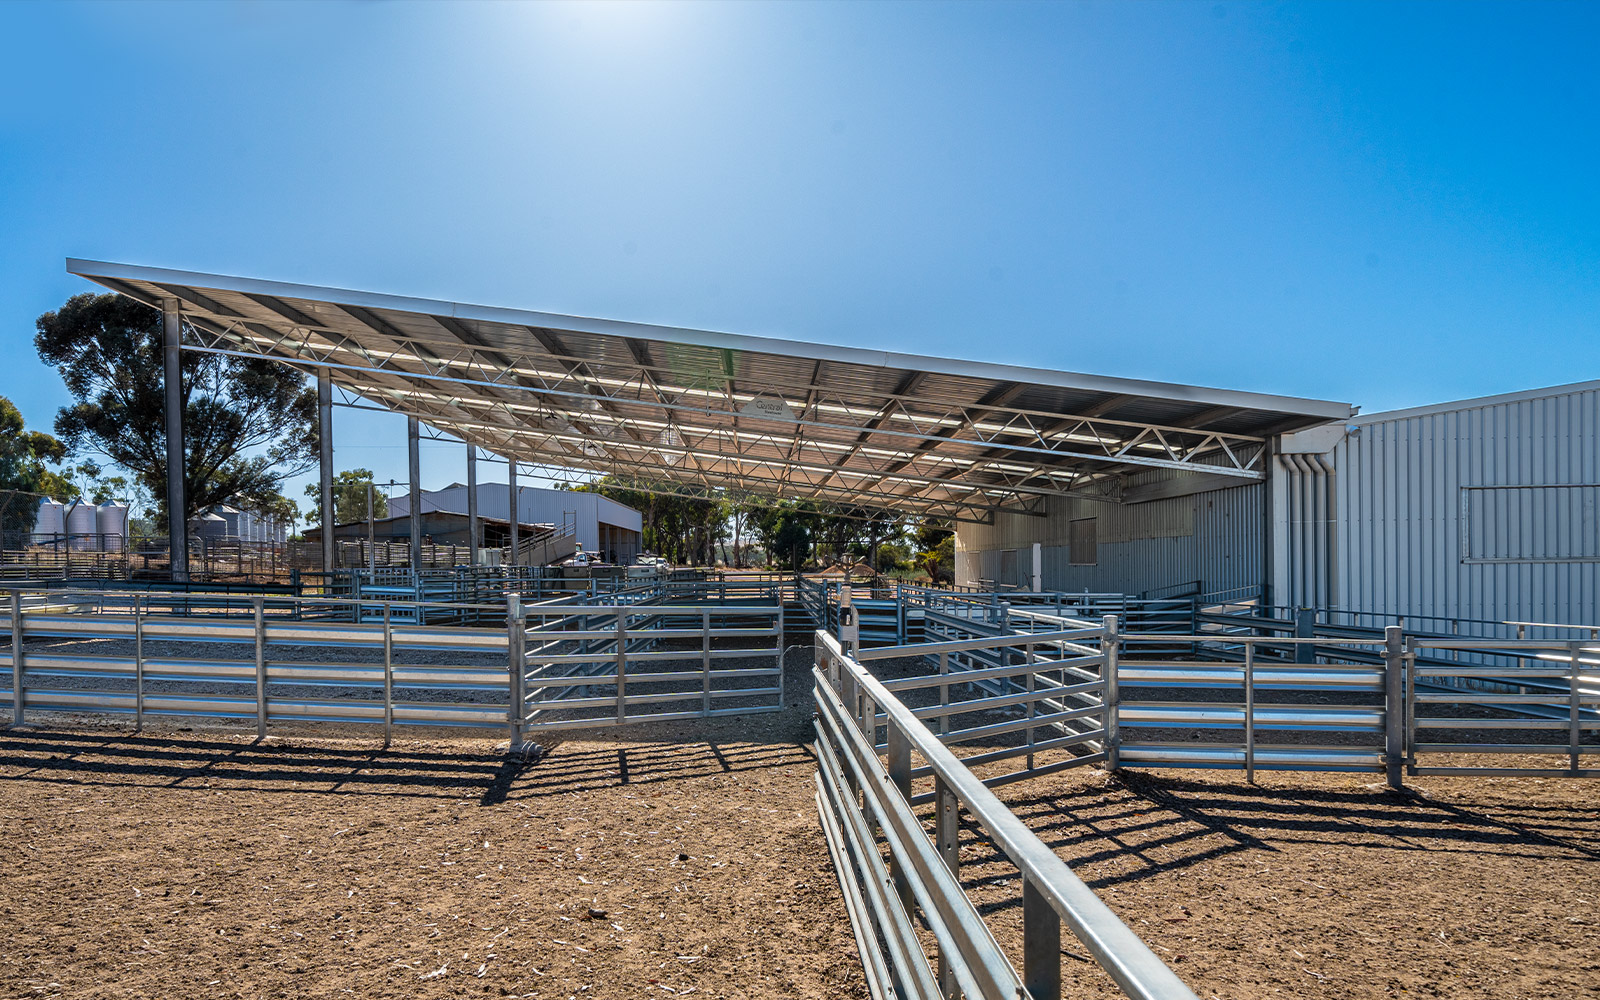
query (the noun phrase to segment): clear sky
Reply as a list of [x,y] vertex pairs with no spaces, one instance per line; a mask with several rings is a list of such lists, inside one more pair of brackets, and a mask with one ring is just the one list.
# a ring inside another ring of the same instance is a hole
[[[1600,4],[1125,3],[931,4],[0,4],[0,389],[41,429],[68,397],[32,352],[33,318],[89,285],[64,273],[63,258],[77,256],[579,314],[1333,399],[1375,410],[1600,378]],[[404,479],[403,420],[343,410],[336,419],[336,464]],[[425,486],[462,477],[462,448],[426,445]]]

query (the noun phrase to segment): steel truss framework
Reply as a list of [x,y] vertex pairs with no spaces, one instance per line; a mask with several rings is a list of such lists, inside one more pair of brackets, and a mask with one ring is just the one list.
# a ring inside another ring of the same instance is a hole
[[502,456],[569,473],[612,473],[694,495],[729,492],[812,500],[958,520],[992,521],[995,512],[1042,513],[1050,496],[1083,496],[1116,501],[1127,473],[1147,469],[1197,470],[1250,481],[1264,478],[1264,443],[1273,434],[1353,414],[1345,404],[1077,375],[412,299],[124,265],[69,260],[69,270],[149,304],[182,312],[185,350],[268,358],[312,370],[325,367],[337,386],[384,409],[415,416],[438,430]]

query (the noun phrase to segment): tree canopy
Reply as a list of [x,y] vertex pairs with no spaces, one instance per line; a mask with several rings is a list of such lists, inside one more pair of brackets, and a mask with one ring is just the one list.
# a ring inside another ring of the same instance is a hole
[[[69,451],[95,453],[131,472],[165,515],[166,459],[162,317],[158,311],[121,295],[85,293],[71,297],[60,310],[38,317],[35,344],[42,361],[58,368],[75,403],[58,411],[54,430]],[[186,519],[223,502],[253,511],[280,505],[282,481],[312,466],[316,450],[316,395],[299,372],[275,362],[185,351],[181,359],[185,436]]]
[[[368,488],[375,481],[371,470],[360,468],[337,473],[333,482],[335,524],[345,524],[367,520]],[[308,522],[321,524],[320,483],[311,483],[305,489],[305,496],[311,500],[306,515]],[[374,519],[383,519],[389,516],[387,497],[374,488],[371,492]]]
[[76,495],[77,490],[69,481],[46,466],[59,463],[65,456],[67,449],[63,443],[47,433],[27,430],[21,413],[9,399],[0,395],[0,490],[7,494],[0,503],[0,531],[31,531],[39,495],[49,495],[62,502]]

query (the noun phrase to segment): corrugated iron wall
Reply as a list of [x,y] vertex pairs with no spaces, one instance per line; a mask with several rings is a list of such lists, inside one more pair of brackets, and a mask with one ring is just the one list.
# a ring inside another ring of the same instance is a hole
[[[971,585],[987,580],[1006,585],[1029,586],[1032,569],[1031,545],[1041,543],[1043,587],[1054,590],[1139,594],[1198,582],[1205,592],[1255,585],[1260,582],[1263,505],[1260,483],[1132,505],[1077,498],[1050,497],[1044,516],[999,514],[993,526],[962,524],[957,529],[957,582]],[[1073,520],[1095,519],[1094,565],[1076,564],[1070,543]],[[1141,485],[1189,475],[1162,471],[1131,478],[1130,485]]]
[[1460,405],[1361,417],[1329,452],[1278,455],[1273,489],[1275,602],[1338,607],[1349,610],[1496,621],[1524,620],[1600,624],[1600,521],[1600,383]]

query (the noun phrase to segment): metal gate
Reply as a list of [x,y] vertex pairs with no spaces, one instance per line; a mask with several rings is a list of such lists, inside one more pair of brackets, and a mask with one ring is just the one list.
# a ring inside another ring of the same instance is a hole
[[[1586,760],[1600,753],[1600,646],[1592,641],[1472,640],[1408,637],[1406,649],[1406,692],[1405,721],[1408,774],[1419,775],[1510,775],[1600,778],[1600,768],[1585,766]],[[1419,763],[1419,756],[1497,755],[1566,757],[1566,767]]]
[[782,665],[784,621],[782,605],[702,603],[661,604],[643,603],[634,605],[530,606],[519,611],[524,627],[513,631],[513,661],[520,657],[524,669],[513,677],[512,701],[523,708],[512,737],[518,741],[529,731],[615,726],[644,721],[669,721],[782,710],[784,703]]

